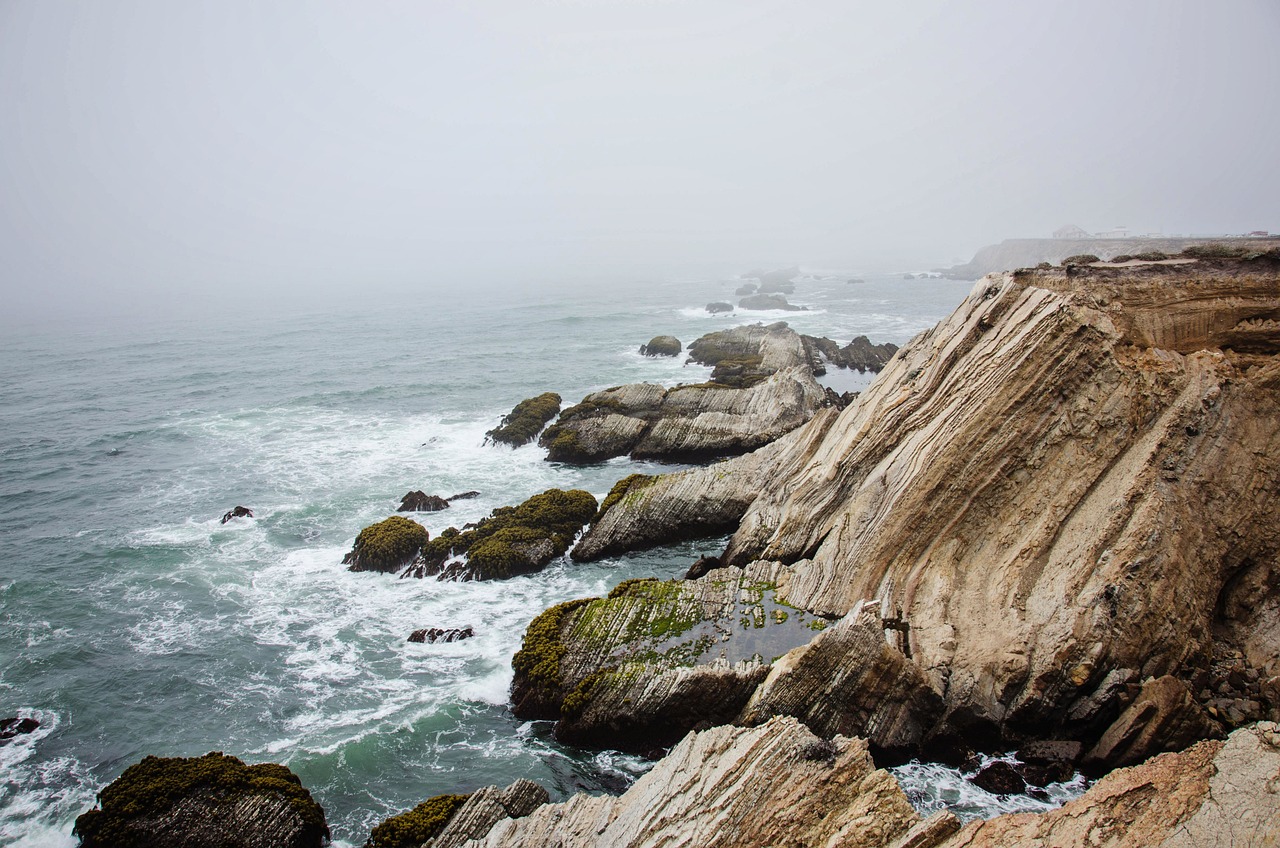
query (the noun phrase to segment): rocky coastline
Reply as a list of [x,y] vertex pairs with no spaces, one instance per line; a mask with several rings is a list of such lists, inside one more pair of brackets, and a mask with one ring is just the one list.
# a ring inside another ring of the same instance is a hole
[[[586,492],[552,490],[431,540],[418,524],[397,516],[361,532],[347,562],[354,569],[459,579],[499,579],[530,572],[565,553],[583,562],[682,539],[730,536],[723,552],[684,580],[628,580],[604,596],[561,603],[533,620],[513,661],[512,709],[520,719],[554,721],[556,738],[573,746],[635,751],[661,758],[650,772],[617,798],[576,795],[556,805],[529,782],[424,801],[422,813],[370,835],[376,846],[854,845],[905,848],[1034,844],[1178,845],[1271,843],[1280,835],[1280,484],[1280,252],[1192,256],[1181,262],[1073,263],[987,275],[948,318],[899,349],[802,337],[783,324],[737,328],[690,343],[689,357],[715,369],[709,384],[671,389],[640,383],[590,394],[542,430],[550,397],[517,438],[532,431],[553,462],[596,462],[615,456],[715,462],[670,474],[626,476],[600,504]],[[917,757],[958,764],[981,752],[1017,752],[1023,764],[1009,786],[1084,771],[1098,780],[1082,797],[1055,811],[963,823],[948,811],[922,817],[884,766]],[[312,845],[324,828],[286,774],[269,773],[282,785],[253,784],[296,818],[294,828]],[[861,367],[881,373],[862,395],[837,404],[814,380],[815,366]],[[207,803],[209,789],[196,782],[192,803]],[[761,273],[761,288],[788,285]],[[181,792],[164,803],[185,810]]]

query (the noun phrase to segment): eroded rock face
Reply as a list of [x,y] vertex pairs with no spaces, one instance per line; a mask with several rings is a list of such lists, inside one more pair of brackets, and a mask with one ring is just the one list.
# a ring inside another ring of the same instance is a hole
[[[638,497],[605,513],[580,545],[582,557],[653,543],[660,523],[703,490],[725,516],[750,503],[721,560],[735,566],[765,560],[791,564],[785,602],[825,616],[844,616],[867,599],[878,601],[895,643],[929,682],[945,707],[936,729],[988,747],[1044,737],[1096,744],[1152,680],[1172,675],[1218,725],[1274,716],[1280,671],[1280,497],[1280,268],[1267,259],[1116,268],[1077,266],[994,276],[980,282],[953,315],[902,349],[867,391],[832,421],[822,416],[764,451],[705,469],[659,477]],[[1161,751],[1172,736],[1144,730],[1159,713],[1145,709],[1116,734]],[[1238,671],[1227,691],[1214,681],[1225,656]]]
[[[817,363],[817,367],[825,369],[824,360],[838,367],[857,370],[861,372],[879,372],[898,350],[897,346],[891,343],[873,344],[866,335],[857,336],[843,347],[829,338],[806,336],[802,337],[807,348]],[[821,376],[822,371],[814,371]]]
[[484,837],[466,845],[470,848],[506,848],[553,845],[563,848],[611,848],[646,845],[714,845],[718,848],[756,848],[763,845],[814,846],[837,845],[888,846],[920,820],[891,774],[876,769],[863,742],[838,737],[830,742],[821,741],[792,719],[777,719],[755,729],[719,728],[689,735],[623,795],[617,797],[576,795],[564,803],[543,805],[524,817],[500,819]]
[[826,400],[822,389],[814,380],[801,338],[783,323],[767,326],[740,327],[703,337],[689,346],[691,359],[717,366],[711,383],[664,388],[653,384],[630,384],[593,393],[562,413],[557,421],[542,434],[539,443],[548,449],[548,461],[588,464],[628,454],[638,459],[699,460],[744,453],[768,443],[808,421]]
[[198,758],[147,758],[132,766],[99,794],[99,806],[77,818],[75,832],[84,848],[288,848],[319,848],[329,837],[323,811],[288,768],[274,764],[245,765],[241,760],[214,752]]

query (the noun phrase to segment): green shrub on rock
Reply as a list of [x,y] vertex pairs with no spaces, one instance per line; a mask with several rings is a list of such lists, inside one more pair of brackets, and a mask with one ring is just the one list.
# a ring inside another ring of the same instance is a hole
[[1249,251],[1243,247],[1214,242],[1210,243],[1190,246],[1183,249],[1182,255],[1186,257],[1199,258],[1241,258]]
[[433,797],[406,812],[389,818],[373,828],[364,848],[415,848],[438,835],[457,811],[468,799],[470,795],[446,794]]
[[1100,258],[1092,254],[1080,254],[1067,257],[1060,262],[1063,267],[1075,265],[1085,265],[1100,262]]
[[[99,806],[78,817],[72,833],[81,839],[82,848],[143,848],[156,845],[158,821],[177,804],[198,799],[214,810],[244,817],[243,806],[247,795],[286,800],[291,813],[297,817],[294,845],[319,845],[330,836],[323,811],[297,777],[285,766],[269,763],[249,766],[235,757],[213,752],[197,758],[164,758],[149,756],[127,769],[98,795]],[[194,826],[201,828],[201,838],[193,838],[189,844],[215,844],[233,834],[220,835],[215,828],[231,829],[252,824],[248,820],[224,822],[198,821]],[[163,833],[173,841],[163,844],[183,844],[184,834],[173,833],[171,822]]]
[[1142,261],[1162,261],[1168,259],[1168,255],[1161,251],[1157,250],[1154,250],[1136,254],[1133,258]]
[[351,551],[344,557],[343,562],[352,571],[395,571],[413,561],[429,540],[429,533],[420,524],[402,516],[393,516],[385,520],[364,528],[358,535]]
[[555,393],[547,392],[535,397],[526,399],[517,404],[508,415],[503,418],[499,426],[485,433],[487,439],[517,447],[533,441],[546,424],[560,412],[561,396]]

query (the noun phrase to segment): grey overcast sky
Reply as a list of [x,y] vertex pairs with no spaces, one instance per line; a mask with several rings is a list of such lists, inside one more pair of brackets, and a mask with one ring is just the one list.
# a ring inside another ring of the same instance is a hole
[[816,267],[889,268],[943,264],[1005,237],[1046,235],[1060,224],[1174,233],[1280,230],[1280,2],[856,2],[348,2],[0,0],[0,249],[4,301],[28,309],[212,289],[235,293],[432,286],[464,274],[473,279],[671,272],[683,269],[801,263]]

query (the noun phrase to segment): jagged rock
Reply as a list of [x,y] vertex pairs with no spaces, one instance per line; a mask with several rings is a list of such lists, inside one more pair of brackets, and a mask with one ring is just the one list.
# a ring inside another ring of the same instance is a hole
[[448,508],[450,501],[435,495],[428,495],[420,490],[409,491],[403,498],[397,512],[431,512],[438,511]]
[[[1192,676],[1217,649],[1215,633],[1247,652],[1262,681],[1280,676],[1280,605],[1271,579],[1280,544],[1280,339],[1280,262],[1266,257],[1254,261],[1204,260],[1185,265],[1081,266],[994,276],[980,282],[953,315],[905,346],[857,401],[831,420],[822,415],[766,450],[699,471],[661,476],[629,503],[616,505],[597,520],[575,553],[585,559],[660,541],[662,517],[686,535],[711,522],[678,515],[684,503],[722,521],[750,503],[721,560],[732,566],[767,560],[794,565],[785,593],[788,604],[826,616],[841,616],[871,598],[910,629],[902,643],[946,704],[936,732],[1003,747],[1046,736],[1094,744],[1138,694],[1133,684],[1144,677]],[[1228,700],[1255,701],[1262,716],[1276,708],[1260,693]]]
[[1280,807],[1275,800],[1275,783],[1280,770],[1280,737],[1271,723],[1234,731],[1227,741],[1203,741],[1182,752],[1162,754],[1140,765],[1113,770],[1080,797],[1055,810],[1036,815],[1014,814],[971,822],[954,836],[936,844],[940,848],[1001,848],[1018,845],[1075,846],[1103,845],[1118,848],[1197,848],[1210,845],[1263,846],[1280,842]]
[[693,360],[716,366],[713,383],[679,386],[669,390],[655,384],[628,384],[593,393],[565,411],[539,438],[551,461],[587,464],[630,453],[636,459],[701,460],[746,452],[769,442],[807,422],[824,401],[824,393],[811,374],[800,337],[783,323],[734,328],[702,337],[688,347]]
[[0,720],[0,742],[7,741],[21,734],[29,734],[40,727],[40,721],[29,717],[11,717]]
[[707,312],[714,314],[733,311],[733,304],[726,302],[713,302],[707,304],[705,308]]
[[779,718],[755,729],[718,728],[688,735],[669,754],[620,797],[576,795],[564,803],[543,805],[524,818],[499,820],[487,834],[467,848],[510,848],[547,845],[563,848],[616,848],[620,846],[661,845],[716,846],[720,848],[757,848],[761,846],[888,846],[920,820],[891,774],[876,769],[864,743],[839,737],[824,744],[794,720]]
[[420,848],[460,848],[471,840],[484,838],[499,821],[519,819],[529,815],[550,800],[546,790],[532,781],[521,779],[501,789],[496,786],[486,786],[472,793],[461,806],[457,808],[437,835],[423,842]]
[[449,643],[473,637],[474,633],[472,627],[460,628],[432,628],[416,629],[406,640],[413,643]]
[[669,335],[654,336],[647,345],[641,345],[640,350],[641,355],[654,357],[659,356],[671,357],[678,356],[683,348],[679,339]]
[[538,396],[521,401],[503,418],[498,427],[486,432],[486,440],[518,447],[534,440],[549,421],[560,412],[561,397],[557,393],[547,392]]
[[420,524],[401,516],[394,516],[364,528],[356,538],[351,551],[344,556],[342,563],[349,566],[348,570],[356,572],[367,571],[394,572],[413,562],[429,539],[429,534]]
[[865,335],[856,337],[842,348],[836,342],[824,337],[807,336],[801,336],[816,364],[815,373],[822,374],[816,369],[823,368],[821,363],[825,360],[841,368],[855,369],[861,372],[879,372],[898,350],[897,346],[887,342],[874,346]]
[[234,519],[243,517],[254,518],[253,513],[251,509],[238,505],[231,510],[225,513],[221,519],[221,524],[225,524]]
[[270,763],[247,766],[239,759],[214,752],[198,758],[147,758],[132,766],[98,794],[98,806],[77,818],[74,832],[85,848],[251,848],[319,848],[330,836],[322,808],[287,767]]
[[795,648],[773,663],[768,675],[752,695],[737,721],[752,726],[778,714],[796,717],[821,736],[854,735],[865,736],[878,757],[902,762],[916,751],[942,713],[942,700],[922,673],[902,652],[887,644],[878,605],[867,604],[822,631],[808,643]]
[[513,702],[518,719],[557,719],[556,738],[583,747],[608,747],[641,752],[670,745],[702,723],[723,724],[736,718],[776,657],[809,640],[826,622],[785,606],[778,601],[778,580],[785,580],[787,568],[761,562],[744,569],[719,569],[693,581],[632,580],[622,583],[605,598],[589,599],[556,606],[532,622],[514,659]]
[[472,499],[480,496],[480,492],[472,490],[452,495],[448,498],[446,500],[450,502],[457,500]]
[[1222,729],[1195,701],[1184,683],[1174,677],[1166,676],[1145,682],[1137,698],[1111,726],[1084,759],[1088,767],[1133,765],[1161,752],[1181,749],[1201,739],[1222,737]]
[[782,294],[765,294],[761,293],[742,298],[739,302],[739,308],[747,310],[767,310],[804,311],[807,307],[790,304]]
[[1026,781],[1014,766],[1004,761],[997,760],[980,769],[970,780],[977,786],[994,794],[1022,794],[1026,789]]
[[712,570],[722,566],[717,556],[703,556],[694,562],[685,574],[685,579],[696,579],[704,576]]
[[598,506],[594,496],[584,491],[551,489],[532,497],[515,507],[500,507],[469,529],[447,528],[434,539],[422,545],[421,552],[401,576],[414,577],[436,576],[439,580],[477,580],[504,579],[540,570],[555,558],[565,553],[577,533],[597,512]]

